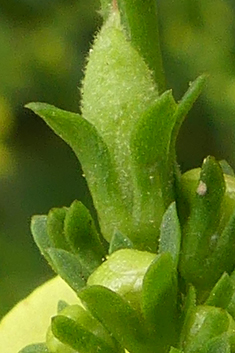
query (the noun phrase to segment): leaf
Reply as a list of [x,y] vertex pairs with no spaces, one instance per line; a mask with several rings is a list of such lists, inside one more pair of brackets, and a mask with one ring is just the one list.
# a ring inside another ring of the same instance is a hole
[[210,265],[210,261],[211,255],[215,249],[217,238],[216,233],[219,226],[221,211],[221,204],[223,200],[225,189],[225,183],[221,167],[218,162],[217,163],[213,157],[207,157],[203,163],[200,176],[197,187],[194,192],[189,207],[189,217],[183,229],[182,246],[180,264],[180,271],[184,279],[196,286],[199,291],[210,288],[210,286],[213,286],[219,275]]
[[169,353],[184,353],[184,352],[174,347],[171,347]]
[[68,283],[71,288],[76,292],[77,292],[82,288],[84,287],[86,283],[84,277],[88,274],[84,274],[84,270],[81,265],[76,255],[74,255],[66,251],[61,249],[49,248],[47,251],[53,263],[53,265],[56,271],[61,277],[64,281]]
[[65,111],[45,103],[30,103],[25,106],[30,109],[40,116],[53,130],[60,137],[71,146],[80,161],[88,183],[88,185],[92,194],[96,209],[99,211],[107,209],[117,197],[116,192],[118,192],[115,186],[117,182],[116,176],[113,167],[107,147],[94,126],[78,114]]
[[178,322],[177,317],[177,283],[176,270],[170,254],[168,253],[161,253],[150,266],[147,271],[143,280],[142,299],[143,306],[142,309],[147,324],[151,329],[151,335],[155,337],[155,343],[159,351],[166,351],[166,347],[176,344]]
[[130,0],[118,0],[118,7],[120,11],[122,23],[129,39],[131,43],[143,58],[151,71],[160,92],[164,92],[165,88],[165,81],[164,72],[162,64],[162,60],[159,36],[157,9],[157,5],[155,0],[147,0],[149,1],[137,0],[134,1]]
[[207,77],[207,75],[200,75],[196,80],[191,83],[190,82],[189,88],[182,98],[177,107],[175,115],[175,122],[174,129],[172,135],[172,143],[171,145],[172,153],[175,154],[175,145],[177,137],[179,133],[180,128],[186,116],[191,109],[194,103],[200,94],[202,90],[205,85]]
[[[222,232],[219,238],[217,243],[216,248],[211,257],[211,265],[218,276],[222,274],[225,271],[229,273],[234,269],[235,263],[235,259],[234,255],[235,251],[235,231],[234,233],[235,225],[235,208],[230,218]],[[223,205],[223,212],[227,212],[226,206]]]
[[100,11],[99,11],[102,16],[104,20],[108,20],[107,19],[111,11],[112,7],[112,0],[100,0],[101,7]]
[[65,309],[69,304],[67,302],[63,300],[59,300],[57,306],[57,313],[58,313]]
[[131,249],[133,248],[133,244],[131,240],[127,237],[122,234],[119,230],[116,230],[114,233],[113,237],[111,239],[109,249],[109,254],[111,254],[116,251],[122,249]]
[[45,215],[37,215],[32,217],[31,224],[31,230],[34,240],[43,256],[44,256],[54,271],[56,272],[53,262],[52,262],[50,257],[47,252],[48,248],[52,247],[52,243],[51,240],[48,235],[47,230],[47,216]]
[[190,322],[192,316],[195,311],[196,305],[196,293],[195,289],[191,284],[188,288],[187,295],[185,299],[180,320],[180,325],[181,329],[180,330],[180,335],[179,342],[181,349],[183,346],[184,342],[186,338],[187,332]]
[[210,340],[209,341],[206,345],[206,349],[202,352],[209,353],[230,353],[231,351],[228,336],[226,335],[222,335],[214,338]]
[[235,291],[231,299],[229,304],[228,305],[226,309],[227,311],[233,318],[235,321]]
[[159,247],[158,253],[162,253],[167,252],[171,254],[174,264],[175,268],[177,268],[180,250],[181,242],[181,229],[177,213],[176,204],[175,202],[172,202],[164,214],[163,217],[160,230]]
[[215,306],[221,308],[226,309],[232,297],[234,291],[233,284],[228,274],[224,273],[222,276],[211,291],[209,296],[205,303],[205,305]]
[[70,248],[68,243],[66,240],[64,232],[64,222],[67,211],[67,209],[65,208],[54,208],[49,211],[47,219],[47,232],[51,240],[52,246],[53,247],[66,250],[66,251],[70,251]]
[[167,91],[144,113],[136,124],[132,132],[131,139],[131,149],[134,193],[133,206],[133,215],[137,230],[141,234],[145,234],[145,249],[156,252],[157,240],[159,236],[159,228],[165,209],[173,199],[173,174],[172,161],[170,153],[170,146],[172,130],[175,123],[174,115],[176,108],[176,104],[172,96],[171,91]]
[[33,344],[28,346],[21,350],[20,351],[19,353],[50,353],[47,348],[45,343],[39,343],[37,344]]
[[78,293],[79,298],[82,300],[94,317],[96,317],[119,343],[129,351],[135,353],[140,353],[147,348],[146,341],[145,330],[139,318],[139,314],[123,299],[116,293],[102,286],[90,286]]
[[82,266],[86,268],[90,275],[102,262],[102,258],[104,257],[105,253],[101,243],[92,218],[89,212],[86,208],[82,203],[78,201],[74,201],[68,210],[65,217],[64,226],[65,239],[69,243],[71,250],[72,248],[73,253],[78,254],[79,260]]
[[142,294],[142,284],[145,273],[152,262],[156,257],[156,254],[140,251],[133,249],[121,249],[108,256],[107,260],[92,273],[87,282],[88,285],[100,285],[106,287],[122,296],[132,307],[140,311],[140,305]]
[[229,328],[229,318],[227,313],[223,309],[209,306],[197,306],[192,314],[187,326],[187,333],[183,342],[184,353],[205,353],[205,345],[212,339],[226,332]]
[[[70,319],[74,321],[78,326],[84,330],[88,331],[89,334],[93,334],[97,340],[105,343],[108,347],[110,347],[117,352],[124,351],[120,347],[115,339],[111,337],[109,333],[98,320],[97,320],[85,309],[80,305],[73,305],[71,306],[67,306],[63,311],[59,313],[59,316],[65,317]],[[47,344],[49,351],[54,352],[59,352],[64,353],[65,350],[70,353],[70,350],[74,351],[67,345],[63,343],[55,337],[50,327],[47,337]],[[95,345],[93,349],[96,349]]]
[[107,345],[107,343],[96,336],[92,333],[85,329],[75,321],[67,317],[59,315],[52,319],[52,331],[56,338],[60,340],[64,344],[68,345],[77,351],[81,353],[118,353],[113,348]]
[[232,168],[228,163],[226,160],[220,160],[219,162],[224,174],[230,175],[231,176],[235,176],[234,172]]

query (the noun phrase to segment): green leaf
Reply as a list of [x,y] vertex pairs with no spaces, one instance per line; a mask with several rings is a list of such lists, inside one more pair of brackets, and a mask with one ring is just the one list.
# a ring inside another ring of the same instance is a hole
[[234,172],[232,168],[228,163],[226,160],[220,160],[219,162],[224,174],[226,174],[234,177],[235,176]]
[[90,286],[78,293],[79,298],[83,301],[93,316],[97,318],[118,342],[129,351],[135,353],[141,353],[147,348],[146,343],[146,332],[139,318],[139,313],[132,308],[120,295],[102,286]]
[[111,239],[109,249],[109,254],[111,254],[116,251],[121,249],[125,249],[127,248],[131,249],[133,248],[133,244],[131,240],[127,237],[122,234],[119,230],[116,230],[114,233],[113,237]]
[[172,162],[170,152],[170,146],[172,130],[175,123],[174,115],[176,108],[176,104],[172,96],[171,91],[167,91],[143,114],[133,129],[131,139],[131,146],[132,166],[134,191],[133,210],[134,224],[136,224],[136,234],[140,233],[139,238],[142,238],[142,234],[145,234],[145,249],[152,251],[156,251],[159,229],[162,218],[166,208],[173,199],[173,173]]
[[59,300],[59,301],[57,305],[57,313],[59,313],[63,310],[69,305],[66,301],[63,300]]
[[175,145],[177,137],[179,133],[180,128],[186,116],[190,110],[200,94],[202,90],[205,85],[207,79],[207,75],[200,75],[196,80],[191,83],[190,82],[189,88],[182,98],[177,107],[177,109],[175,115],[175,123],[176,121],[172,135],[172,152],[174,155],[175,151]]
[[[111,337],[109,333],[98,320],[97,320],[86,310],[80,305],[70,305],[72,306],[67,306],[64,310],[60,312],[59,316],[62,316],[71,319],[81,328],[89,332],[89,334],[93,334],[97,340],[100,340],[101,342],[105,342],[106,345],[110,347],[116,352],[124,351],[120,347],[115,339]],[[50,327],[47,336],[47,344],[49,351],[53,352],[64,353],[65,350],[69,352],[76,352],[67,345],[58,340],[54,335]],[[95,345],[93,349],[96,349]]]
[[184,352],[174,347],[171,347],[169,353],[182,353]]
[[47,218],[47,232],[51,240],[52,246],[53,247],[66,250],[66,251],[70,251],[70,248],[68,243],[66,240],[64,232],[64,222],[67,211],[67,209],[65,208],[54,208],[49,211]]
[[212,339],[220,335],[225,332],[229,329],[230,320],[227,313],[223,309],[209,306],[197,306],[192,314],[187,326],[187,333],[184,339],[183,344],[185,353],[204,353],[206,344]]
[[45,343],[39,343],[37,344],[33,344],[28,346],[21,350],[20,351],[19,353],[50,353],[47,348]]
[[78,201],[74,201],[68,210],[65,217],[64,226],[65,239],[68,242],[73,253],[78,254],[79,260],[82,266],[86,268],[90,275],[102,262],[102,258],[104,257],[105,253],[101,243],[92,218],[88,210],[82,203]]
[[205,303],[205,305],[215,306],[221,308],[226,309],[232,297],[234,291],[233,284],[228,274],[224,273],[222,276],[211,291],[209,296]]
[[161,52],[158,27],[157,6],[156,0],[118,0],[118,5],[121,15],[121,19],[131,43],[139,52],[152,72],[156,83],[157,83],[160,93],[165,90],[165,80]]
[[191,284],[188,288],[188,290],[187,295],[184,302],[180,319],[180,334],[179,343],[181,348],[183,347],[184,341],[187,334],[188,326],[189,326],[192,314],[195,312],[196,304],[196,293],[195,289]]
[[229,340],[228,335],[224,335],[224,334],[222,335],[214,338],[210,340],[209,341],[206,345],[206,349],[202,352],[209,353],[229,353],[231,352]]
[[170,205],[163,216],[163,217],[160,230],[159,249],[159,253],[169,252],[171,255],[174,263],[175,269],[176,267],[177,269],[180,250],[181,242],[181,229],[177,213],[176,204],[175,202],[174,202],[170,204]]
[[156,254],[130,249],[122,249],[113,253],[107,257],[107,260],[92,273],[87,282],[88,285],[100,285],[108,288],[122,296],[132,307],[140,311],[140,305],[142,294],[142,284],[145,273],[152,262],[156,257]]
[[150,266],[147,271],[143,281],[142,298],[143,308],[142,306],[143,313],[147,323],[151,329],[151,334],[154,338],[156,346],[159,351],[166,351],[166,347],[176,344],[178,322],[177,317],[177,283],[176,270],[170,254],[168,253],[161,253]]
[[47,252],[48,248],[52,247],[53,246],[51,240],[48,235],[47,230],[47,216],[45,215],[37,215],[32,217],[31,224],[31,230],[34,240],[43,256],[44,256],[54,271],[56,272],[55,266],[54,265],[48,253]]
[[67,317],[59,315],[52,319],[52,331],[56,338],[58,339],[63,343],[71,347],[81,353],[118,353],[113,348],[107,345],[107,343],[96,336],[92,333],[85,329],[75,321]]
[[[234,233],[235,225],[235,208],[228,222],[222,232],[219,238],[217,243],[216,248],[211,257],[211,266],[217,274],[218,276],[225,271],[231,273],[234,268],[235,264],[235,259],[234,255],[235,251],[235,231]],[[223,204],[223,212],[227,212],[226,208]]]
[[233,285],[234,291],[234,292],[226,309],[229,314],[233,317],[234,320],[235,318],[235,270],[234,270],[230,277],[230,279]]
[[199,291],[206,290],[213,286],[220,275],[210,265],[210,261],[211,255],[215,249],[217,241],[217,230],[219,226],[221,211],[221,204],[223,200],[225,189],[225,183],[221,167],[213,157],[207,157],[204,161],[202,167],[199,181],[189,206],[189,217],[183,229],[182,246],[180,264],[180,272],[185,280],[195,285]]
[[[97,210],[101,220],[101,229],[102,227],[102,214],[104,213],[108,219],[113,218],[113,205],[120,200],[119,190],[117,187],[118,183],[107,147],[94,126],[78,114],[67,112],[45,103],[31,103],[26,105],[26,107],[32,110],[37,114],[44,119],[47,124],[52,128],[55,133],[71,146],[81,163],[90,190],[93,198],[94,204]],[[107,236],[105,230],[103,235]],[[108,216],[110,212],[112,216]]]
[[49,248],[47,251],[53,263],[53,265],[56,271],[61,277],[64,281],[68,283],[71,288],[76,292],[77,292],[86,285],[85,279],[87,274],[82,267],[77,256],[70,253],[66,251],[61,249]]
[[226,309],[229,314],[233,317],[234,320],[235,318],[235,291],[231,299],[229,304],[228,305]]
[[99,11],[102,16],[104,20],[107,20],[108,16],[109,17],[112,7],[113,0],[100,0],[101,7],[100,11]]

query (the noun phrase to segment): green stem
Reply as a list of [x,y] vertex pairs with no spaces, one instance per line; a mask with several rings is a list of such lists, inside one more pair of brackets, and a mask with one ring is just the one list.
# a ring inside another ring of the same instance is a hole
[[162,93],[165,89],[165,77],[163,68],[158,26],[157,9],[156,0],[117,0],[122,22],[127,31],[127,34],[134,46],[139,52],[153,73],[154,78],[158,86],[159,93]]

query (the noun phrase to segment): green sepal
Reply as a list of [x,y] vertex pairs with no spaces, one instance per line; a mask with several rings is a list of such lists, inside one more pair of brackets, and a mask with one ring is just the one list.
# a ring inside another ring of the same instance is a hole
[[[176,104],[172,96],[172,91],[167,91],[146,111],[142,115],[132,131],[130,146],[131,150],[134,198],[133,199],[133,216],[136,227],[136,233],[142,241],[145,241],[145,247],[141,247],[150,251],[156,251],[159,234],[159,229],[162,217],[166,208],[174,198],[173,185],[173,171],[170,150],[170,145],[172,130],[175,123],[174,115],[176,108]],[[144,240],[142,234],[146,234]]]
[[65,238],[74,254],[78,254],[79,260],[83,267],[87,269],[89,275],[102,263],[105,252],[103,248],[97,232],[92,218],[89,212],[85,206],[79,201],[75,200],[72,204],[67,211],[64,222],[64,232]]
[[226,160],[220,160],[219,163],[223,171],[223,173],[234,177],[235,175],[233,168],[232,168]]
[[189,216],[183,229],[183,237],[180,262],[180,271],[184,279],[190,283],[192,283],[196,286],[198,291],[206,290],[215,284],[215,281],[218,280],[218,273],[211,268],[210,263],[211,254],[215,249],[217,240],[216,235],[220,220],[221,212],[221,205],[225,191],[225,183],[221,167],[217,161],[212,157],[207,157],[204,161],[202,167],[199,181],[197,187],[192,196],[191,202],[189,205]]
[[19,351],[19,353],[50,353],[48,349],[47,348],[45,343],[39,343],[37,344],[33,344],[26,347]]
[[[98,320],[93,317],[89,312],[80,305],[71,305],[66,307],[63,311],[60,312],[59,316],[63,316],[73,320],[79,326],[88,331],[92,334],[99,340],[106,343],[106,345],[112,347],[112,349],[115,349],[115,352],[122,352],[121,348],[117,342],[109,333]],[[49,351],[61,353],[64,353],[65,350],[69,352],[71,351],[76,352],[70,348],[55,337],[52,331],[51,326],[47,334],[47,339],[46,341]]]
[[52,319],[52,331],[55,337],[61,341],[62,343],[67,345],[81,353],[119,353],[115,349],[111,347],[104,341],[86,329],[84,327],[74,320],[69,318],[62,315],[58,315]]
[[213,338],[214,339],[209,340],[209,342],[205,345],[206,347],[203,353],[231,353],[229,338],[227,334],[222,334],[221,336]]
[[179,340],[180,348],[182,348],[187,332],[191,317],[195,310],[196,306],[196,293],[195,289],[191,284],[188,288],[187,294],[183,304],[182,312],[180,318],[180,336]]
[[231,299],[229,304],[228,305],[226,309],[229,314],[233,317],[234,320],[235,318],[235,291]]
[[233,317],[234,320],[235,318],[235,270],[231,273],[230,279],[232,282],[234,290],[234,292],[226,309],[229,314]]
[[86,285],[85,279],[87,278],[87,271],[81,265],[77,256],[73,254],[62,249],[50,248],[47,251],[53,263],[53,267],[58,275],[76,292],[77,292]]
[[141,353],[146,349],[146,332],[139,317],[139,313],[134,309],[118,294],[105,287],[96,285],[88,287],[78,293],[79,297],[94,317],[98,319],[117,341],[130,352]]
[[175,115],[175,124],[174,129],[172,135],[172,153],[175,154],[175,145],[177,137],[179,133],[180,128],[186,116],[191,109],[193,105],[202,91],[203,88],[206,82],[207,76],[208,75],[200,75],[196,80],[191,83],[190,84],[188,89],[178,104]]
[[116,186],[118,185],[116,175],[111,161],[109,152],[106,145],[93,125],[78,114],[65,111],[45,103],[30,103],[25,106],[30,109],[43,118],[46,123],[53,129],[53,131],[72,147],[82,166],[90,190],[93,198],[94,204],[100,217],[102,224],[102,219],[101,215],[104,213],[109,218],[108,213],[113,212],[113,204],[120,199],[119,191]]
[[181,242],[181,229],[177,213],[176,204],[175,202],[172,202],[166,211],[163,216],[160,230],[159,247],[158,252],[161,253],[167,252],[171,254],[175,268],[177,268],[179,258]]
[[137,49],[139,53],[145,61],[151,71],[156,83],[158,86],[160,93],[165,91],[165,79],[160,46],[157,11],[157,5],[155,0],[150,0],[146,1],[140,0],[117,0],[121,16],[121,20],[131,44]]
[[231,299],[234,292],[233,284],[228,274],[224,273],[211,291],[209,296],[205,302],[205,305],[215,306],[221,308],[226,309]]
[[185,353],[183,351],[174,347],[171,347],[169,353]]
[[68,210],[64,207],[62,208],[52,208],[49,212],[47,218],[47,232],[52,244],[52,247],[67,250],[65,251],[70,251],[70,248],[68,243],[66,240],[64,233],[64,222],[67,211]]
[[70,305],[67,303],[67,302],[63,300],[59,300],[57,306],[57,313],[59,313],[63,310],[68,306]]
[[149,267],[144,277],[142,293],[142,309],[147,324],[150,328],[152,337],[154,338],[155,344],[159,351],[166,351],[166,347],[176,344],[178,322],[177,315],[177,282],[176,269],[171,256],[169,253],[163,253],[158,256]]
[[109,249],[109,255],[110,255],[114,252],[121,249],[127,249],[125,248],[132,249],[134,246],[132,242],[128,237],[123,235],[119,230],[115,230],[113,236],[111,239]]
[[[234,233],[235,225],[235,208],[230,218],[222,232],[219,238],[217,243],[216,248],[211,257],[211,266],[219,277],[224,271],[231,273],[234,268],[235,264],[235,231]],[[227,210],[223,205],[222,209],[225,213]]]
[[101,10],[100,8],[99,12],[105,21],[109,17],[112,7],[113,0],[100,0]]
[[228,330],[230,325],[230,320],[227,312],[220,308],[213,307],[209,306],[197,306],[191,316],[187,326],[187,331],[185,336],[183,340],[183,347],[185,353],[204,353],[206,345],[210,340],[222,334]]
[[56,272],[55,266],[54,265],[47,251],[47,250],[53,246],[51,240],[48,235],[47,230],[47,216],[45,215],[37,215],[32,217],[31,224],[31,232],[33,236],[34,240],[38,247],[41,253],[45,258],[54,271]]
[[138,311],[140,311],[140,305],[142,294],[142,284],[145,273],[152,262],[156,257],[156,254],[141,251],[133,249],[121,249],[108,256],[106,261],[94,271],[88,279],[87,284],[88,286],[97,285],[101,285],[117,293],[134,308]]

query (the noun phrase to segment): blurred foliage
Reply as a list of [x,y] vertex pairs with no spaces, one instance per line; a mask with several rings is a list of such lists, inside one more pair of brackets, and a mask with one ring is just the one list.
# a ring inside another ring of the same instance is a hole
[[[34,214],[46,214],[51,207],[69,205],[76,198],[82,201],[91,209],[92,203],[79,165],[70,149],[46,127],[42,121],[23,108],[24,104],[31,101],[45,101],[64,109],[74,111],[79,111],[79,83],[82,78],[86,55],[95,32],[101,21],[97,11],[99,7],[99,0],[16,0],[8,0],[0,2],[0,247],[0,316],[4,314],[14,303],[25,296],[37,285],[52,275],[33,243],[29,229],[30,217]],[[173,89],[175,97],[179,99],[186,90],[188,82],[194,79],[204,71],[210,74],[207,87],[183,126],[178,143],[179,161],[183,170],[200,165],[203,158],[209,154],[226,159],[235,167],[235,156],[233,152],[233,142],[235,138],[235,20],[235,3],[231,0],[158,0],[163,53],[168,86]]]
[[226,158],[234,167],[235,159],[233,152],[233,142],[235,138],[235,33],[235,4],[233,0],[170,0],[164,1],[160,0],[159,4],[163,49],[166,70],[169,86],[175,89],[176,96],[180,98],[185,89],[186,83],[194,79],[199,74],[207,72],[209,76],[207,87],[183,128],[179,145],[180,160],[186,169],[199,164],[205,155],[212,154],[219,158]]

